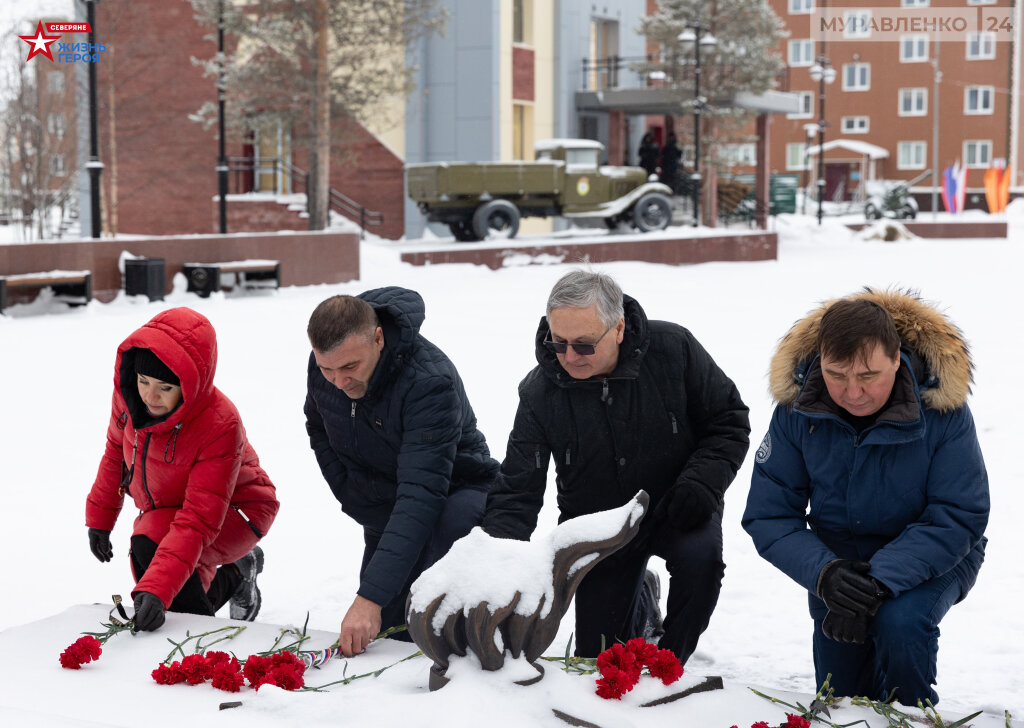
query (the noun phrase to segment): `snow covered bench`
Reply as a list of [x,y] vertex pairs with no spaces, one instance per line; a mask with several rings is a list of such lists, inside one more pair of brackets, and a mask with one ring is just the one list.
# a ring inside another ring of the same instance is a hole
[[183,272],[187,280],[187,290],[196,293],[202,297],[208,297],[212,292],[234,287],[255,288],[278,288],[280,284],[280,262],[276,260],[244,260],[218,263],[184,263]]
[[0,275],[0,314],[9,304],[9,292],[27,290],[41,291],[46,288],[51,288],[57,298],[73,305],[85,305],[92,299],[92,279],[90,271],[69,271],[55,270],[46,272],[5,275]]

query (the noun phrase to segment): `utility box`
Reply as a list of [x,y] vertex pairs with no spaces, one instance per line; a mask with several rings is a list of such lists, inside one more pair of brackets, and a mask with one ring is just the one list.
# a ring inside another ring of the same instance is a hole
[[127,295],[146,295],[150,301],[163,300],[166,293],[165,280],[165,258],[133,258],[125,260],[125,291]]

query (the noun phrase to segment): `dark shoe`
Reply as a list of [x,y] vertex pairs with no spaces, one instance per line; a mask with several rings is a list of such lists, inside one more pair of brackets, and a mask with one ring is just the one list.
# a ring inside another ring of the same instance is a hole
[[232,619],[244,621],[254,621],[259,612],[261,605],[261,594],[256,581],[258,574],[262,572],[264,565],[264,555],[262,549],[256,545],[251,551],[233,564],[238,570],[243,579],[229,601],[230,615]]
[[647,570],[644,578],[643,589],[647,592],[647,596],[650,600],[651,607],[648,613],[642,636],[646,641],[657,644],[664,632],[663,625],[663,616],[660,606],[661,587],[659,574],[651,570]]

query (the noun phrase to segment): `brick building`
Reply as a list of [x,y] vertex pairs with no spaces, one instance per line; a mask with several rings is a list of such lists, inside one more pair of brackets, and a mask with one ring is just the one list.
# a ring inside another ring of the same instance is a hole
[[[858,0],[828,3],[811,0],[769,0],[790,33],[779,50],[789,65],[790,90],[801,95],[802,111],[775,119],[771,152],[773,172],[800,173],[812,190],[816,183],[820,90],[824,89],[826,199],[862,199],[866,179],[911,180],[937,164],[939,171],[959,160],[968,170],[968,206],[984,206],[982,174],[998,158],[1012,166],[1014,186],[1024,185],[1021,150],[1024,139],[1020,125],[1022,92],[1020,4],[1005,0],[902,0],[898,4]],[[835,81],[827,85],[813,79],[809,70],[824,57],[835,71]],[[934,175],[915,186],[923,209],[930,209],[927,194],[935,179]]]

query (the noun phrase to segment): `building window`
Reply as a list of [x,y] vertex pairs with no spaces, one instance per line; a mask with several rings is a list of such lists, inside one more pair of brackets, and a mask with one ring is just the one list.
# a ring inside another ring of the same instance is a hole
[[897,148],[898,154],[897,165],[898,169],[904,170],[915,169],[923,169],[925,165],[927,143],[923,141],[909,141],[907,142],[899,142]]
[[927,88],[905,88],[899,90],[898,116],[923,116],[927,114]]
[[55,154],[50,157],[50,171],[52,176],[65,176],[66,172],[65,167],[65,160],[63,154]]
[[865,91],[870,89],[870,63],[856,62],[843,65],[842,88],[845,91]]
[[800,14],[810,14],[814,7],[814,0],[789,0],[789,12],[791,15]]
[[54,94],[61,94],[64,92],[65,84],[65,79],[64,74],[60,71],[51,71],[46,74],[48,92]]
[[727,144],[722,146],[720,152],[720,158],[727,166],[735,166],[739,165],[752,166],[756,164],[756,145],[751,143],[743,143],[739,144]]
[[814,57],[814,46],[813,41],[806,39],[792,40],[788,42],[788,62],[791,67],[798,67],[809,66],[813,63]]
[[512,20],[513,42],[519,44],[532,45],[533,41],[533,16],[534,0],[513,0],[513,18]]
[[870,10],[853,10],[844,12],[844,37],[849,39],[862,38],[870,38],[871,34],[871,20],[872,16]]
[[815,95],[813,91],[801,91],[796,93],[798,93],[800,101],[801,111],[797,113],[791,113],[787,114],[787,118],[810,118],[812,114],[813,103]]
[[788,143],[786,146],[786,169],[790,171],[795,171],[806,170],[810,168],[809,156],[806,153],[808,144],[802,143]]
[[964,142],[963,151],[963,157],[965,161],[965,165],[970,168],[986,168],[991,165],[992,153],[992,142],[987,140],[970,140]]
[[63,138],[66,130],[64,115],[56,112],[48,114],[47,119],[47,129],[49,134],[59,139]]
[[928,61],[928,56],[929,40],[927,34],[913,34],[901,36],[900,44],[900,59],[901,63],[920,62]]
[[981,115],[993,113],[994,86],[969,86],[965,88],[964,113],[970,115]]
[[921,8],[929,6],[929,0],[902,0],[901,6],[905,8]]
[[971,32],[967,34],[966,49],[966,58],[969,60],[986,60],[995,58],[995,35],[991,32]]
[[968,0],[967,5],[984,5],[995,4],[997,0]]
[[869,132],[870,125],[868,116],[844,116],[841,120],[842,133],[853,134],[865,134]]

